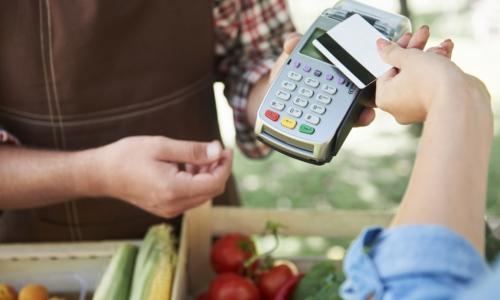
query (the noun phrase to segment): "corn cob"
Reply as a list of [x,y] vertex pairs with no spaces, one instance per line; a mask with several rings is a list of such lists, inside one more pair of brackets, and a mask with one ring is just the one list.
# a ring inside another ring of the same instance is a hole
[[129,295],[135,261],[138,251],[138,247],[126,244],[121,246],[114,255],[109,264],[93,297],[93,300],[123,300],[128,299]]
[[136,260],[131,293],[130,300],[170,300],[171,288],[176,260],[176,254],[173,234],[171,225],[161,224],[151,227],[148,231],[141,246]]

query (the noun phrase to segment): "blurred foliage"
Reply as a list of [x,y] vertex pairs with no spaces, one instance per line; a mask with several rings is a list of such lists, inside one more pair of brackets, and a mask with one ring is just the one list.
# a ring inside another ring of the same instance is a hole
[[[287,209],[296,208],[339,209],[392,209],[401,199],[405,190],[413,163],[415,152],[410,150],[386,155],[366,157],[357,155],[346,150],[341,150],[338,156],[333,159],[331,163],[319,167],[295,160],[279,153],[274,153],[266,159],[257,161],[244,158],[240,152],[236,153],[234,168],[241,192],[244,205],[251,207],[262,207]],[[500,189],[498,184],[500,180],[500,135],[494,137],[489,174],[488,197],[488,213],[500,216]],[[416,150],[416,139],[414,142]]]

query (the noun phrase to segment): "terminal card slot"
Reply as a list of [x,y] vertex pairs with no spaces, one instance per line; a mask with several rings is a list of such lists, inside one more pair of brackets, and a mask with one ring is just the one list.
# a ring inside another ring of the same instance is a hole
[[289,147],[293,147],[303,151],[307,153],[308,155],[312,155],[314,151],[314,145],[298,141],[294,139],[291,139],[280,133],[265,125],[263,125],[261,135],[269,140],[278,146],[281,144],[284,144]]

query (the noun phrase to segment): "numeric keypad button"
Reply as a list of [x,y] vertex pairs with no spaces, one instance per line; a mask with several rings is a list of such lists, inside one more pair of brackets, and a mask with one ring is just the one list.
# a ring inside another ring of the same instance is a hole
[[332,99],[331,97],[323,94],[318,94],[316,98],[319,101],[325,104],[327,104],[327,105],[331,103]]
[[291,98],[291,94],[287,92],[280,90],[278,90],[276,94],[277,97],[283,100],[285,100],[285,101],[290,99]]
[[296,104],[296,105],[304,108],[305,107],[308,105],[308,100],[300,98],[301,97],[296,97],[293,99],[293,103]]
[[289,115],[290,115],[294,117],[299,118],[301,117],[303,112],[299,109],[294,107],[289,107],[287,111]]
[[319,80],[313,78],[307,77],[304,82],[305,84],[314,88],[317,88],[320,84]]
[[320,120],[321,119],[317,116],[311,114],[307,114],[305,117],[305,120],[311,124],[315,125],[319,124]]
[[298,86],[294,83],[287,81],[283,81],[281,85],[281,87],[285,89],[290,91],[294,91],[297,87]]
[[274,100],[272,101],[271,102],[271,106],[275,109],[281,111],[285,108],[285,104],[281,102]]
[[299,89],[299,94],[307,98],[311,98],[314,94],[315,93],[311,90],[303,87]]
[[310,109],[314,112],[321,115],[325,113],[326,112],[326,108],[324,106],[316,104],[312,104]]
[[332,95],[336,93],[337,92],[337,88],[326,84],[324,85],[323,85],[321,89],[325,92]]
[[287,77],[292,80],[299,82],[301,79],[302,81],[302,75],[296,72],[292,71],[290,71],[289,73],[288,71],[288,75]]

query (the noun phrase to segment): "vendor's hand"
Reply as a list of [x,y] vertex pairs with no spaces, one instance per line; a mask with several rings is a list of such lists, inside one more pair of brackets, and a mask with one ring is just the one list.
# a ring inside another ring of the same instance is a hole
[[232,153],[228,150],[223,150],[219,142],[206,143],[175,140],[164,137],[139,136],[126,138],[109,145],[92,150],[95,173],[89,175],[94,177],[94,186],[97,186],[96,196],[107,196],[121,199],[152,213],[164,217],[173,217],[210,199],[222,193],[225,188],[225,184],[231,173]]
[[[489,99],[488,92],[482,83],[474,77],[463,72],[450,60],[453,44],[450,40],[446,40],[436,47],[431,48],[425,52],[417,49],[403,49],[398,44],[379,39],[377,44],[382,60],[396,67],[389,71],[377,80],[376,95],[376,106],[392,114],[398,122],[405,124],[425,121],[426,117],[432,106],[441,101],[451,101],[448,99]],[[449,110],[459,103],[448,103],[440,106]],[[481,97],[473,97],[479,93]],[[485,107],[489,107],[488,103]]]

